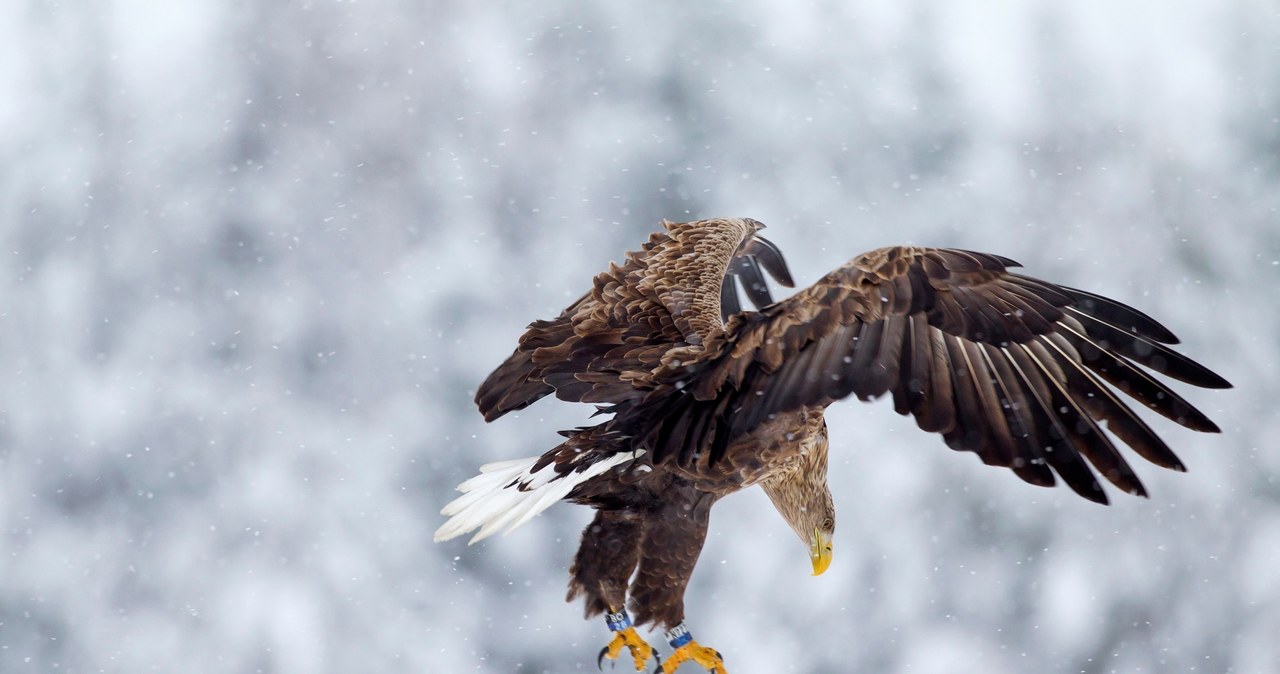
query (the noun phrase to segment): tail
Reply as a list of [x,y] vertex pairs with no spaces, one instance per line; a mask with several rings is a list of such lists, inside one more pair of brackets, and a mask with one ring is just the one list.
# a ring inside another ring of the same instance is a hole
[[474,543],[504,529],[506,533],[523,524],[570,493],[574,488],[614,467],[634,460],[644,454],[644,450],[616,452],[603,452],[575,447],[572,439],[541,456],[493,463],[482,466],[480,474],[460,484],[457,489],[464,494],[447,505],[440,513],[450,517],[433,535],[438,543],[480,528],[468,543]]

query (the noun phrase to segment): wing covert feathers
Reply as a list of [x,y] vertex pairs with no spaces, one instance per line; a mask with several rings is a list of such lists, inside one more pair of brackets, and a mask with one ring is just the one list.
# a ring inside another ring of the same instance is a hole
[[739,280],[749,299],[759,308],[772,302],[762,269],[784,285],[791,285],[790,273],[777,247],[756,234],[764,225],[747,218],[725,218],[687,223],[663,222],[665,231],[654,233],[640,251],[628,253],[622,265],[611,264],[609,269],[595,277],[592,289],[553,320],[534,322],[523,335],[515,352],[480,385],[474,400],[487,421],[526,407],[552,392],[562,400],[614,404],[632,400],[652,389],[651,374],[665,363],[686,360],[701,352],[702,344],[723,329],[723,318],[741,310],[737,289]]
[[897,413],[913,416],[922,430],[940,433],[952,449],[975,452],[987,464],[1009,467],[1026,482],[1051,487],[1059,477],[1081,496],[1100,503],[1108,502],[1094,471],[1127,493],[1145,495],[1145,488],[1114,444],[1112,435],[1155,464],[1182,471],[1183,465],[1170,449],[1124,401],[1124,395],[1181,425],[1197,431],[1218,432],[1212,421],[1148,371],[1204,388],[1229,388],[1227,380],[1166,346],[1178,342],[1172,332],[1142,312],[1107,298],[1010,272],[1013,260],[972,251],[900,247],[882,249],[860,256],[789,299],[730,320],[724,332],[711,336],[699,361],[659,373],[656,386],[639,405],[649,416],[634,423],[635,446],[651,449],[653,462],[696,460],[705,449],[718,460],[718,448],[781,413],[806,406],[821,405],[852,395],[864,400],[891,393]]

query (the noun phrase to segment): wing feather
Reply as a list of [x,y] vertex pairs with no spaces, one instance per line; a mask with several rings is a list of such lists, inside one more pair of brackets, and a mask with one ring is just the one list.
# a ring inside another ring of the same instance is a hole
[[1111,482],[1128,493],[1146,496],[1145,489],[1134,472],[1094,420],[1082,407],[1082,403],[1067,387],[1068,380],[1058,360],[1052,357],[1042,340],[1034,340],[1018,346],[1033,357],[1043,377],[1050,386],[1051,398],[1068,438],[1075,450],[1081,454]]
[[1178,344],[1179,340],[1170,330],[1142,312],[1105,297],[1077,289],[1059,286],[1059,290],[1072,297],[1080,312],[1117,326],[1127,326],[1136,333],[1144,337],[1166,344]]
[[1042,457],[1073,491],[1087,499],[1102,504],[1107,504],[1107,497],[1091,471],[1069,440],[1070,434],[1061,417],[1053,407],[1052,392],[1032,354],[1021,345],[1015,345],[1007,350],[1016,371],[1025,383],[1034,400],[1031,411],[1037,431],[1036,438],[1043,451]]
[[1058,353],[1057,360],[1070,366],[1067,371],[1068,385],[1072,390],[1080,392],[1083,404],[1093,418],[1106,422],[1108,429],[1145,459],[1166,468],[1185,472],[1185,467],[1163,440],[1087,368],[1082,366],[1073,348],[1061,334],[1047,335],[1046,345]]
[[953,363],[951,396],[955,403],[956,413],[954,426],[943,435],[947,445],[957,450],[973,450],[982,446],[984,438],[988,435],[977,389],[973,381],[974,373],[968,366],[963,345],[957,337],[948,334],[945,341],[949,362]]
[[956,423],[955,407],[951,402],[948,393],[952,387],[952,375],[953,369],[945,343],[946,334],[936,329],[929,329],[929,336],[932,356],[931,365],[931,380],[933,387],[929,393],[929,399],[923,402],[926,413],[917,417],[918,424],[926,431],[942,432],[953,427]]
[[1196,386],[1207,388],[1227,388],[1231,385],[1219,376],[1198,363],[1136,332],[1129,332],[1096,316],[1092,316],[1073,307],[1069,312],[1080,323],[1091,338],[1111,350],[1157,372]]
[[[923,316],[917,314],[907,318],[907,338],[903,345],[903,351],[900,366],[901,385],[893,389],[895,409],[899,414],[918,414],[922,409],[922,404],[931,391],[931,369],[932,351],[928,325]],[[846,372],[843,368],[839,368],[839,373],[833,376],[843,376]]]
[[990,440],[993,451],[983,457],[995,465],[1010,466],[1020,453],[1016,445],[1005,414],[1005,403],[997,391],[995,375],[981,343],[959,340],[964,347],[965,363],[973,374],[972,381],[979,395],[989,434],[983,441]]
[[1209,418],[1172,390],[1126,360],[1123,355],[1109,350],[1105,345],[1092,339],[1079,328],[1079,324],[1064,320],[1060,334],[1076,349],[1084,363],[1121,391],[1138,400],[1151,409],[1185,427],[1204,432],[1219,432],[1219,428]]
[[1055,484],[1054,474],[1043,458],[1044,443],[1039,437],[1032,405],[1026,394],[1025,384],[1015,371],[1008,355],[1003,348],[983,343],[983,352],[998,387],[1004,398],[1005,418],[1017,450],[1015,457],[1009,466],[1021,479],[1035,485],[1051,487]]

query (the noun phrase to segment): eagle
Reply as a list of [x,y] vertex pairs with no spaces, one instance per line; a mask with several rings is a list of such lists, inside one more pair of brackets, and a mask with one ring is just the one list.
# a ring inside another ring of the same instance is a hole
[[[722,654],[697,642],[685,622],[684,593],[703,546],[712,505],[728,494],[758,484],[806,547],[816,576],[831,564],[836,513],[827,480],[828,444],[825,407],[852,394],[863,401],[890,394],[896,413],[912,416],[919,427],[1033,485],[1052,486],[1060,480],[1086,500],[1108,503],[1099,475],[1122,491],[1145,497],[1147,492],[1113,439],[1159,466],[1184,472],[1184,465],[1124,397],[1196,432],[1220,432],[1216,425],[1154,374],[1213,390],[1232,386],[1219,375],[1168,347],[1179,342],[1173,333],[1143,312],[1111,299],[1013,272],[1018,263],[997,255],[945,248],[887,247],[860,255],[784,301],[773,302],[764,274],[791,288],[792,277],[778,248],[759,234],[765,225],[748,217],[664,223],[640,249],[595,277],[592,288],[555,318],[531,323],[512,354],[479,386],[474,399],[487,422],[548,396],[596,405],[603,422],[562,432],[564,442],[537,457],[492,463],[458,487],[462,494],[441,512],[449,518],[434,535],[439,542],[479,529],[471,542],[519,526],[560,499],[595,508],[571,566],[568,599],[583,598],[587,618],[603,614],[612,636],[596,663],[630,654],[638,672],[659,655],[634,629],[648,624],[663,630],[673,652],[657,670],[669,674],[689,660],[716,674],[727,673]],[[742,310],[739,287],[757,309]]]

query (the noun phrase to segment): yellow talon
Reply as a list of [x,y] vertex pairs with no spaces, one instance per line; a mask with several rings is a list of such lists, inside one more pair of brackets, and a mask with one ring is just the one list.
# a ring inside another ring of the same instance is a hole
[[647,661],[654,656],[654,650],[644,639],[640,637],[633,627],[628,627],[622,630],[616,631],[614,637],[607,646],[602,649],[597,660],[598,667],[602,668],[603,659],[615,660],[619,657],[624,647],[629,649],[634,659],[636,671],[645,671]]
[[669,658],[663,661],[659,670],[663,674],[673,674],[682,662],[692,661],[707,669],[712,674],[727,674],[722,656],[719,652],[714,649],[700,645],[697,641],[692,640],[676,649]]

